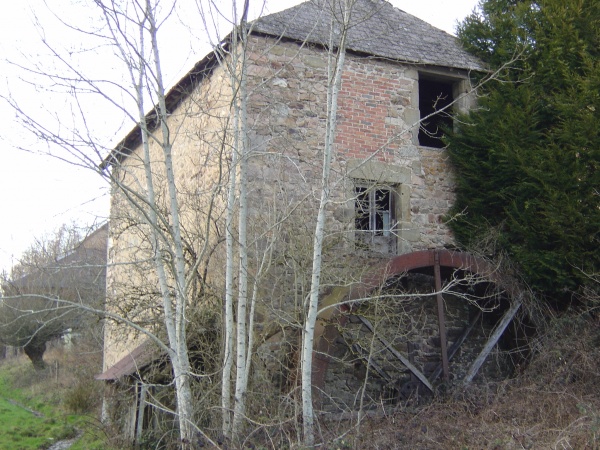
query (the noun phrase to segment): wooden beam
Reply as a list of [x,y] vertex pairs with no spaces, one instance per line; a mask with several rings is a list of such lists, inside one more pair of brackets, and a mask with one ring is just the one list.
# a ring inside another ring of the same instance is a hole
[[144,414],[146,406],[146,398],[148,386],[142,381],[138,383],[139,391],[139,395],[137,413],[136,427],[135,434],[135,443],[136,447],[139,447],[142,439],[144,420]]
[[441,355],[444,381],[449,379],[449,361],[447,347],[447,339],[445,321],[444,300],[441,292],[442,288],[440,265],[440,256],[437,250],[434,255],[434,270],[436,295],[439,330],[440,344]]
[[[367,351],[360,346],[360,345],[356,343],[352,344],[352,348],[356,354],[358,354],[362,360],[366,362],[368,366],[372,367],[379,376],[389,383],[393,383],[392,377],[376,362],[370,358]],[[344,339],[349,342],[346,335],[344,335]]]
[[[453,343],[453,344],[448,351],[448,358],[450,362],[460,347],[464,342],[473,329],[475,325],[478,321],[482,315],[481,309],[479,309],[477,315],[465,329],[457,341]],[[432,374],[430,378],[432,383],[436,380],[442,372],[443,368],[441,362]]]
[[501,336],[518,311],[522,303],[521,297],[515,299],[498,324],[481,352],[472,364],[463,381],[463,386],[468,385],[473,379],[493,348],[497,343]]

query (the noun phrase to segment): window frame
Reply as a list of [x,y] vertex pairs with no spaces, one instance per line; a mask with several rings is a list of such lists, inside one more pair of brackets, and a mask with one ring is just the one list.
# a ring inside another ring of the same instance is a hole
[[[412,168],[370,159],[350,158],[345,163],[347,186],[346,184],[347,200],[346,206],[348,213],[348,222],[350,241],[349,243],[354,251],[363,252],[371,256],[379,255],[387,257],[412,251],[412,243],[419,240],[418,226],[411,222],[410,202],[411,196]],[[355,214],[356,206],[356,186],[371,187],[378,186],[390,189],[393,194],[393,216],[391,229],[395,242],[384,252],[376,251],[365,236],[371,233],[356,230]]]
[[[365,183],[355,183],[355,229],[358,231],[366,231],[374,233],[376,235],[388,236],[394,231],[396,223],[395,200],[395,193],[392,187],[385,185],[378,185],[366,186]],[[359,209],[365,210],[360,218]],[[368,225],[359,227],[359,222]],[[377,197],[383,192],[383,197]],[[366,205],[364,208],[361,204]]]
[[[355,249],[388,255],[397,254],[398,230],[399,223],[397,207],[399,200],[398,186],[361,179],[354,179],[353,195],[354,207],[354,217]],[[382,197],[377,198],[379,193],[385,193]]]

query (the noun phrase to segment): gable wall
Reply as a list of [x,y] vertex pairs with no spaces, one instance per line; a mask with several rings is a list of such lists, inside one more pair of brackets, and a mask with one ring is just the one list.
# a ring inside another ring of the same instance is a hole
[[[293,329],[284,326],[299,319],[294,313],[302,309],[309,287],[312,238],[319,199],[326,115],[327,55],[319,48],[253,36],[251,42],[253,46],[248,69],[250,97],[249,109],[250,165],[250,191],[252,222],[259,230],[269,230],[275,216],[286,221],[271,233],[275,246],[288,256],[273,264],[264,276],[260,298],[264,300],[261,317],[270,319],[271,326],[259,327],[264,343],[258,350],[263,370],[256,370],[257,381],[270,378],[274,385],[284,388],[287,361],[293,359],[294,339]],[[418,146],[416,138],[418,127],[418,71],[411,66],[364,58],[348,54],[339,99],[338,124],[332,168],[332,203],[328,210],[322,282],[324,286],[343,285],[358,278],[362,269],[368,268],[382,256],[357,253],[354,243],[354,178],[396,184],[401,197],[398,254],[452,245],[453,239],[442,218],[452,203],[454,183],[445,150]]]
[[[221,239],[225,194],[221,188],[226,182],[231,149],[229,145],[231,90],[224,72],[216,68],[169,116],[168,124],[173,142],[172,155],[180,208],[180,218],[184,238],[196,255],[204,255],[199,267],[201,272],[207,264],[221,266],[210,251]],[[134,195],[130,198],[113,182],[111,198],[109,260],[107,275],[107,306],[109,310],[155,332],[160,329],[162,318],[161,299],[151,247],[151,235],[144,213],[148,214],[148,207]],[[105,370],[143,342],[146,338],[128,327],[107,320],[105,332]],[[138,145],[119,165],[111,169],[113,177],[123,185],[143,194],[147,191],[142,146]],[[162,138],[161,129],[153,130],[150,142],[150,156],[158,206],[164,217],[169,217],[163,150],[158,143]],[[208,270],[218,284],[223,272],[219,270]],[[208,211],[212,201],[213,208],[209,218]],[[205,241],[208,245],[203,254]],[[141,210],[134,203],[141,205]]]

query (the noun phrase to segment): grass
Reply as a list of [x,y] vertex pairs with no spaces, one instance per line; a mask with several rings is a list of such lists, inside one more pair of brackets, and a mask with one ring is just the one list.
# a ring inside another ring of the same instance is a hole
[[77,417],[63,413],[57,406],[47,402],[43,397],[33,394],[30,390],[11,388],[11,374],[18,372],[13,367],[6,371],[4,365],[1,370],[0,383],[0,449],[38,449],[48,447],[58,440],[74,437],[77,433],[76,425],[78,421]]
[[[355,418],[330,417],[322,422],[321,430],[325,443],[323,450],[369,449],[470,450],[567,449],[600,450],[600,313],[584,313],[559,316],[529,343],[535,351],[519,373],[512,379],[494,383],[480,383],[424,404],[399,406],[395,412],[365,417],[358,427]],[[100,361],[85,360],[84,354],[50,354],[46,361],[61,361],[60,377],[51,371],[43,374],[35,372],[26,358],[11,359],[0,362],[0,450],[46,449],[54,442],[82,434],[71,450],[108,450],[112,448],[126,449],[124,444],[118,444],[118,435],[107,431],[98,420],[101,384],[92,380]],[[255,448],[283,448],[266,439]],[[280,432],[288,434],[289,429],[281,428]],[[172,448],[152,446],[146,448]]]
[[[80,395],[86,385],[94,390],[94,385],[88,379],[90,374],[81,379],[81,371],[71,364],[79,359],[66,356],[59,352],[49,352],[45,358],[52,368],[42,372],[36,372],[26,357],[11,358],[0,362],[0,450],[35,450],[48,448],[57,441],[74,438],[80,435],[79,441],[70,448],[74,450],[109,449],[102,428],[96,418],[101,392],[100,386],[95,386],[94,397]],[[75,398],[81,398],[84,403],[66,404],[65,399],[70,399],[74,403],[72,392],[78,393]],[[53,362],[60,360],[62,367],[60,377],[56,377],[56,371]]]

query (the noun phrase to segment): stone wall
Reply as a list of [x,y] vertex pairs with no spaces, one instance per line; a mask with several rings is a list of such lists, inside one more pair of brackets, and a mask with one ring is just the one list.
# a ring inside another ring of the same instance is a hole
[[[251,145],[250,192],[254,225],[263,230],[270,229],[283,260],[273,265],[263,277],[270,289],[262,291],[265,302],[262,317],[272,319],[271,328],[258,326],[263,340],[257,349],[255,380],[265,380],[281,394],[292,391],[298,367],[292,350],[298,346],[299,312],[308,292],[312,237],[322,171],[322,154],[325,138],[327,61],[324,49],[253,36],[248,72],[251,96],[248,107]],[[332,168],[333,203],[329,210],[323,280],[325,285],[344,285],[359,278],[363,269],[390,255],[364,254],[356,251],[354,243],[354,181],[361,180],[397,187],[398,253],[453,246],[454,240],[442,219],[453,202],[454,181],[445,150],[418,145],[418,69],[412,66],[348,54],[339,100],[338,124]],[[389,319],[386,326],[394,330],[394,343],[429,375],[439,360],[435,298],[403,303],[392,315],[375,317]],[[326,410],[354,409],[364,382],[366,365],[358,359],[341,335],[336,356],[340,361],[330,365],[324,394]],[[396,381],[392,387],[376,376],[367,377],[367,402],[399,402],[401,387],[414,381],[403,366],[387,358],[382,364]],[[450,346],[473,312],[466,302],[447,300]],[[455,377],[461,377],[488,330],[482,330],[478,337],[474,334],[456,358],[452,369]],[[269,228],[278,218],[285,219],[281,227]]]
[[[181,226],[188,256],[193,252],[201,258],[199,269],[200,274],[208,264],[211,283],[222,284],[223,263],[210,251],[222,241],[224,201],[226,193],[221,187],[227,183],[231,148],[229,144],[231,123],[229,111],[231,92],[225,72],[217,66],[201,84],[197,85],[169,116],[168,125],[171,133],[173,168],[176,178]],[[147,223],[150,209],[145,200],[147,190],[143,146],[139,143],[121,163],[111,167],[113,182],[111,197],[109,254],[107,276],[107,310],[159,334],[162,332],[162,303],[151,246],[151,232]],[[107,321],[105,331],[104,366],[105,370],[146,340],[145,336],[123,324]],[[165,177],[165,157],[161,148],[162,134],[160,128],[152,130],[149,148],[152,173],[160,220],[170,221],[167,187]]]
[[[453,245],[453,239],[442,219],[453,201],[453,179],[445,150],[418,146],[416,135],[418,131],[418,85],[419,73],[413,66],[348,55],[342,79],[334,159],[332,165],[334,206],[330,218],[329,231],[346,242],[346,252],[353,252],[354,181],[367,165],[381,167],[379,171],[372,171],[368,183],[387,182],[398,188],[399,204],[397,215],[398,253]],[[319,195],[326,113],[326,83],[327,79],[326,54],[321,48],[301,47],[295,42],[277,42],[264,37],[253,37],[248,73],[251,95],[249,103],[250,140],[253,153],[251,174],[252,189],[258,209],[267,198],[285,204],[305,202],[306,218],[314,217],[314,207]],[[384,172],[402,174],[388,179]]]

